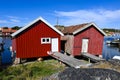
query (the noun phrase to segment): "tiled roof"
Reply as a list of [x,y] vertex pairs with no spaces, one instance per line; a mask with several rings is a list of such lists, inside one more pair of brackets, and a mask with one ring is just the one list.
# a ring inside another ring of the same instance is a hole
[[85,23],[83,24],[75,25],[64,27],[64,30],[61,32],[65,33],[63,34],[72,33],[79,29],[84,27],[88,24],[90,23]]
[[7,29],[1,28],[1,31],[5,33],[10,33],[13,32],[11,33],[18,31],[16,30],[11,29],[13,28],[9,28]]
[[105,36],[106,36],[105,32],[100,29],[95,23],[86,23],[82,24],[70,26],[67,26],[59,30],[64,34],[73,34],[74,35],[88,28],[92,25]]
[[10,32],[12,30],[10,28],[6,29],[2,28],[2,32]]
[[17,30],[12,29],[11,32],[13,33],[17,31]]

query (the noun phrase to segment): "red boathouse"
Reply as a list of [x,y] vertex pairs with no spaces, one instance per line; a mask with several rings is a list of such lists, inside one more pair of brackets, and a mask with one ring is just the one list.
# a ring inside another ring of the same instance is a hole
[[65,35],[61,37],[62,43],[61,42],[62,46],[61,47],[63,51],[64,51],[69,54],[73,56],[78,56],[82,53],[89,53],[95,55],[102,55],[103,43],[104,37],[106,34],[99,28],[98,28],[96,24],[92,23],[87,23],[85,24],[76,25],[72,26],[68,26],[61,29],[61,30],[64,34]]
[[12,48],[15,53],[16,51],[16,58],[27,58],[42,57],[48,56],[47,51],[51,51],[55,52],[56,51],[60,51],[60,37],[63,36],[63,33],[62,33],[54,27],[51,25],[45,20],[41,17],[40,17],[35,20],[31,22],[31,23],[20,29],[11,35],[12,37]]

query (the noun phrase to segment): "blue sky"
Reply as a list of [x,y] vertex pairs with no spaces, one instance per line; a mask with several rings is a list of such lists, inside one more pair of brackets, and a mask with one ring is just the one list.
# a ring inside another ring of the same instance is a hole
[[120,29],[120,0],[0,0],[0,27],[6,26],[10,27],[17,26],[24,26],[40,16],[44,18],[46,20],[51,24],[54,26],[57,22],[57,17],[59,21],[58,22],[59,25],[65,25],[65,26],[81,24],[82,23],[86,23],[93,22],[101,28],[111,28]]

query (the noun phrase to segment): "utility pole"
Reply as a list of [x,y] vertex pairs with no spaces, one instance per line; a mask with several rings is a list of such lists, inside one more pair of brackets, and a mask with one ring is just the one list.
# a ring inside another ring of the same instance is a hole
[[58,27],[59,21],[59,17],[57,17],[57,22],[56,23]]

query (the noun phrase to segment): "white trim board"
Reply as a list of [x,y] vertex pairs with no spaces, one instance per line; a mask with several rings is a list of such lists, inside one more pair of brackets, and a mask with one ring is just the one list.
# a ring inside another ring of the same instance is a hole
[[40,20],[46,24],[51,28],[62,36],[64,36],[64,34],[54,27],[41,17],[40,17],[36,19],[24,27],[23,27],[14,33],[10,35],[13,37],[14,37],[23,31],[28,28],[35,23]]
[[106,36],[106,33],[104,32],[99,28],[97,26],[95,23],[90,23],[84,26],[84,27],[77,30],[73,32],[74,35],[84,30],[92,25],[105,36]]

